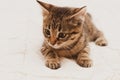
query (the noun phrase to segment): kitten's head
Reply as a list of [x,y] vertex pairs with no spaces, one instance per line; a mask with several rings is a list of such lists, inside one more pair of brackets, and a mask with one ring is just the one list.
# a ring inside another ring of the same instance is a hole
[[49,4],[39,1],[36,1],[42,6],[43,12],[43,32],[45,37],[45,41],[52,47],[57,49],[64,48],[68,48],[74,44],[80,39],[82,31],[83,31],[83,25],[86,13],[86,11],[85,7],[79,8],[75,8],[63,7],[59,7]]

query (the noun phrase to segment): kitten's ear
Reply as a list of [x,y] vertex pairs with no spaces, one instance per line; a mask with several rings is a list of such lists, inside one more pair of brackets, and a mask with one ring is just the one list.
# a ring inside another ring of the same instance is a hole
[[53,6],[53,5],[42,2],[43,1],[35,0],[42,6],[43,12],[44,13],[49,13],[51,9]]
[[86,11],[86,6],[85,6],[81,8],[76,8],[71,16],[68,17],[71,18],[77,18],[78,19],[79,18],[83,20],[84,20],[85,17],[83,16],[85,16],[87,12]]

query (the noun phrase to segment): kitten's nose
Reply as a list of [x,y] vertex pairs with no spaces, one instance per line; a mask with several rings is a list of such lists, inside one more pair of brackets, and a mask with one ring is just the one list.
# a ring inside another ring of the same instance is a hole
[[51,45],[54,45],[56,43],[56,39],[52,37],[51,37],[50,41]]
[[52,45],[55,45],[56,41],[50,41],[51,46]]
[[56,42],[51,42],[50,41],[51,45],[55,45]]

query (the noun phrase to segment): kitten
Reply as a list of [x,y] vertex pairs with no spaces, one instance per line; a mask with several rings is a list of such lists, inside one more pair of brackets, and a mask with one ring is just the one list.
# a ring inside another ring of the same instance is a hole
[[93,41],[97,44],[96,45],[102,46],[106,46],[107,44],[107,42],[102,32],[97,29],[93,23],[91,19],[91,15],[90,14],[86,12],[86,8],[85,6],[80,8],[61,7],[58,7],[54,5],[45,3],[37,0],[38,3],[42,6],[43,12],[43,33],[45,38],[41,51],[45,58],[46,62],[45,61],[46,66],[52,69],[56,69],[60,68],[60,61],[62,57],[65,57],[74,59],[76,62],[78,64],[83,67],[91,67],[92,65],[92,61],[89,57],[89,54],[90,50],[88,44],[89,42]]

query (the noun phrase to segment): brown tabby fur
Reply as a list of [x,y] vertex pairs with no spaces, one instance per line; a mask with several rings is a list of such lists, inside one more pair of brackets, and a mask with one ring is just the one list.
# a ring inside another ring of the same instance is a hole
[[42,6],[43,12],[43,31],[45,38],[41,51],[45,58],[46,62],[46,66],[52,69],[56,69],[60,67],[60,61],[62,57],[65,57],[74,59],[77,63],[78,64],[83,67],[91,67],[92,65],[92,61],[89,57],[89,53],[90,51],[88,46],[88,42],[94,41],[97,45],[102,46],[106,46],[107,44],[107,42],[103,35],[103,33],[96,28],[91,19],[91,15],[90,14],[86,12],[86,8],[85,6],[81,8],[60,7],[59,7],[49,4],[40,1],[36,1]]

